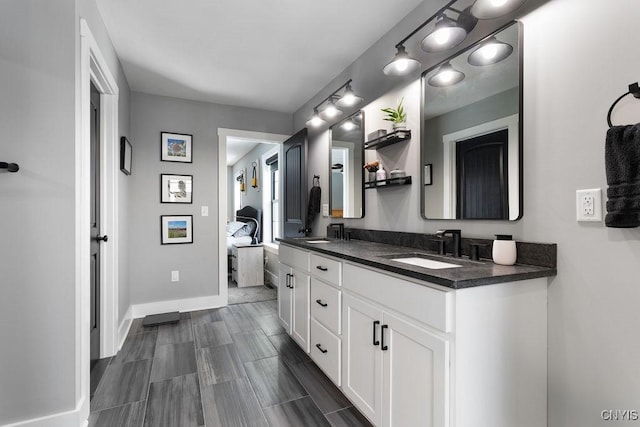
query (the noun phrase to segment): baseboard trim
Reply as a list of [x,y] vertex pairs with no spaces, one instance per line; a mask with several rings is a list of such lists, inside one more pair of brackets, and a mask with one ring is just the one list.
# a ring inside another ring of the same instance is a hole
[[88,421],[89,409],[87,399],[82,399],[74,410],[57,413],[45,416],[17,422],[3,425],[3,427],[68,427],[73,426],[84,427],[88,426]]
[[138,318],[150,315],[176,311],[184,312],[222,307],[227,305],[227,301],[219,295],[175,300],[162,301],[140,304],[135,304],[131,306],[132,312],[132,318]]
[[131,326],[133,319],[132,308],[131,304],[127,310],[123,319],[119,326],[118,333],[118,347],[116,353],[121,349],[127,336]]
[[278,284],[278,275],[268,270],[265,270],[265,277],[270,284],[275,288],[277,288]]

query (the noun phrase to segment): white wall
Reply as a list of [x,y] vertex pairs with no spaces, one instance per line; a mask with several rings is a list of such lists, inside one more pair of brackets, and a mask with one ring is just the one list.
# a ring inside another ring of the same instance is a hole
[[[393,105],[399,97],[404,96],[408,114],[408,128],[414,131],[414,139],[406,144],[367,153],[367,161],[377,156],[390,166],[404,167],[415,180],[410,187],[366,191],[366,217],[361,220],[344,220],[348,226],[377,229],[430,233],[442,227],[461,228],[465,237],[490,237],[495,233],[513,234],[517,240],[558,243],[558,276],[549,280],[548,405],[548,425],[553,427],[596,426],[614,424],[604,422],[599,415],[605,409],[640,409],[640,354],[638,301],[640,296],[637,268],[640,263],[640,231],[636,229],[609,229],[603,223],[587,224],[575,222],[575,189],[606,187],[604,164],[604,146],[607,111],[612,102],[639,78],[640,56],[633,53],[637,50],[637,18],[640,14],[640,3],[633,0],[606,1],[554,0],[523,17],[524,29],[524,218],[517,222],[424,220],[420,217],[419,196],[419,80],[388,93],[366,107],[366,133],[385,126],[377,115],[381,106]],[[634,123],[640,121],[640,102],[630,97],[616,107],[614,123]],[[314,151],[321,153],[328,148],[328,138],[322,133],[313,140]],[[309,170],[325,170],[328,164],[319,165],[313,157]],[[313,231],[324,234],[323,224]]]
[[[136,172],[132,175],[130,229],[130,266],[131,300],[134,307],[147,304],[168,301],[170,305],[162,306],[163,311],[190,308],[174,304],[173,301],[205,297],[207,301],[219,294],[218,273],[218,239],[226,236],[218,236],[218,198],[227,196],[218,194],[218,128],[236,129],[270,133],[287,134],[291,132],[292,115],[288,114],[199,102],[132,92],[131,109],[132,138],[135,142]],[[159,177],[161,173],[188,174],[193,176],[193,204],[161,204],[159,198]],[[193,134],[193,163],[160,162],[160,134],[164,131]],[[160,245],[160,215],[193,215],[194,244]],[[170,282],[171,270],[180,270],[180,283]],[[200,217],[200,208],[203,204],[209,207],[209,217]]]
[[[245,192],[242,198],[242,206],[251,206],[257,209],[263,210],[263,196],[264,186],[270,184],[263,181],[263,172],[264,166],[262,163],[262,156],[267,152],[273,149],[276,145],[264,143],[258,145],[234,164],[232,168],[233,172],[233,187],[240,185],[235,181],[235,177],[239,174],[242,169],[246,169],[246,179]],[[257,171],[258,187],[254,189],[251,185],[252,171],[252,163],[257,161],[258,165]],[[235,210],[233,214],[235,217]],[[264,221],[264,212],[263,219]]]

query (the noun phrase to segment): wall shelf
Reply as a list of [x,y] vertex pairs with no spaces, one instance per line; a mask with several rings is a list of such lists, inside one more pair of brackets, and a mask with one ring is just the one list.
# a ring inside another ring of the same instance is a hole
[[377,149],[400,142],[406,141],[411,139],[411,130],[397,130],[390,133],[366,142],[365,141],[364,148],[367,149]]
[[409,185],[412,183],[411,176],[407,176],[403,177],[396,177],[383,180],[364,182],[364,189],[372,189],[392,187],[396,186]]

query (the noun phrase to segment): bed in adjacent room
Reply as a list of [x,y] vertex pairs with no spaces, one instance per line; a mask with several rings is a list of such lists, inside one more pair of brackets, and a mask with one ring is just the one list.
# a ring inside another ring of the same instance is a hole
[[245,207],[237,211],[235,221],[229,222],[226,227],[227,241],[227,254],[231,255],[231,249],[234,244],[254,244],[262,242],[261,226],[262,222],[262,211],[249,206]]

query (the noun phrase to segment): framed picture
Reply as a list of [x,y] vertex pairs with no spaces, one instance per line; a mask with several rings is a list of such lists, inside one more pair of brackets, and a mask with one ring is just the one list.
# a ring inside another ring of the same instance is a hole
[[161,161],[177,162],[192,163],[192,135],[165,132],[161,132]]
[[432,164],[425,164],[424,169],[424,185],[432,185]]
[[161,215],[161,245],[174,244],[182,244],[193,243],[192,226],[192,215],[175,216],[171,215]]
[[126,175],[131,175],[132,159],[132,146],[126,136],[121,137],[120,152],[120,168],[122,172]]
[[192,204],[192,193],[193,175],[178,175],[160,174],[161,185],[161,203],[179,203]]

